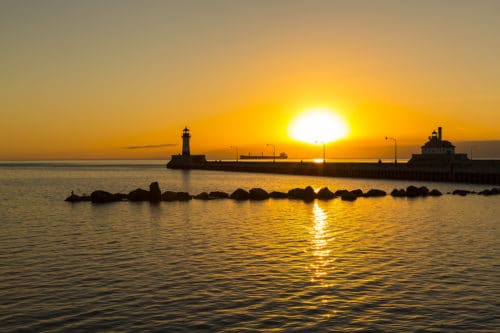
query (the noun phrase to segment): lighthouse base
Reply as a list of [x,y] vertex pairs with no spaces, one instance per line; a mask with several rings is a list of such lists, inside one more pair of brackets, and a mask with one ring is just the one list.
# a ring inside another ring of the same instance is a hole
[[196,166],[202,164],[207,163],[207,161],[205,155],[182,155],[178,154],[180,155],[173,155],[172,154],[171,159],[167,164],[167,168],[171,168],[173,169],[180,168],[185,169],[190,167],[191,166]]

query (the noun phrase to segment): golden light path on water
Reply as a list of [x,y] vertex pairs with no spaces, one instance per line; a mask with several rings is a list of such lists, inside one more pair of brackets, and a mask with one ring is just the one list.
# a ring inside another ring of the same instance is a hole
[[318,282],[323,287],[329,287],[329,284],[325,282],[327,277],[329,265],[335,260],[330,257],[329,240],[328,235],[326,231],[328,223],[328,216],[324,210],[315,201],[313,208],[313,227],[311,232],[312,236],[312,244],[314,261],[310,266],[313,274],[312,275],[311,282]]

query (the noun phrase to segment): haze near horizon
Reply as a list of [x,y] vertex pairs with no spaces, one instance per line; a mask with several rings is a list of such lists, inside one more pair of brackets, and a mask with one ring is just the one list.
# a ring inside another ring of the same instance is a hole
[[30,1],[1,1],[0,6],[0,111],[0,160],[107,158],[146,158],[168,156],[179,151],[181,129],[187,125],[193,132],[192,150],[198,152],[216,151],[231,156],[230,146],[237,145],[244,149],[272,144],[307,155],[308,148],[289,135],[289,127],[296,118],[311,108],[326,108],[345,120],[349,133],[333,143],[338,149],[327,150],[335,158],[363,155],[391,157],[392,151],[384,136],[397,137],[402,146],[418,147],[437,126],[443,126],[446,139],[455,142],[499,141],[500,105],[500,24],[498,17],[500,1],[477,1],[306,1]]

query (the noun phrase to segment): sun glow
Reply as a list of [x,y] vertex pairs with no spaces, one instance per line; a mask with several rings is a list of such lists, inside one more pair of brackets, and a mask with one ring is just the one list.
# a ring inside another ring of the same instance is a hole
[[323,108],[315,108],[306,111],[293,120],[289,127],[289,135],[296,140],[314,144],[323,144],[343,138],[348,134],[348,127],[345,121],[340,116],[329,109]]

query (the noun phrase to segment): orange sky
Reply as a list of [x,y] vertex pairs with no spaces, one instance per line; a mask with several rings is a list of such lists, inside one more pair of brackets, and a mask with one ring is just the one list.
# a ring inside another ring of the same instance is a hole
[[[401,145],[420,145],[436,126],[443,126],[445,138],[452,141],[500,139],[500,65],[500,40],[499,1],[451,1],[252,1],[87,1],[75,2],[53,1],[1,1],[0,9],[0,160],[103,158],[147,158],[168,156],[179,151],[181,130],[186,125],[192,129],[192,151],[212,153],[214,159],[232,155],[231,144],[259,154],[268,142],[298,158],[317,148],[298,144],[287,135],[287,128],[296,115],[308,108],[319,106],[332,108],[349,123],[350,135],[327,150],[332,157],[392,156],[384,136],[396,136]],[[127,146],[178,144],[171,147],[130,150]]]

